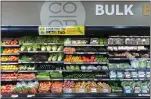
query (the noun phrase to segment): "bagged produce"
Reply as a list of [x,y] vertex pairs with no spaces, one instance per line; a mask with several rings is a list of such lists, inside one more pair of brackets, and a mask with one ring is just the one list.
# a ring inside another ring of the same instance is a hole
[[133,82],[133,87],[134,93],[141,93],[141,82],[135,82],[134,84]]
[[145,83],[141,83],[141,93],[149,93],[150,91],[150,82],[143,82]]
[[122,79],[120,78],[124,78],[124,74],[121,72],[117,72],[117,78]]
[[121,84],[124,90],[124,93],[132,93],[133,89],[132,91],[132,82],[122,82],[122,84]]
[[109,75],[110,79],[115,79],[117,76],[115,71],[110,71]]

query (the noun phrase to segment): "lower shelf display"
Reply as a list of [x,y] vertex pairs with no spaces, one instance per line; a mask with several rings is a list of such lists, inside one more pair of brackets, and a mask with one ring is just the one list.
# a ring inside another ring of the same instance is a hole
[[69,93],[96,93],[103,94],[107,93],[126,94],[140,94],[140,93],[144,94],[148,94],[150,91],[150,83],[146,81],[136,81],[138,82],[133,81],[127,82],[128,81],[123,81],[119,83],[120,82],[109,82],[91,81],[27,81],[21,81],[14,84],[3,84],[1,87],[1,91],[2,95],[17,94],[39,94],[37,93],[44,94],[49,94],[54,93],[58,94]]

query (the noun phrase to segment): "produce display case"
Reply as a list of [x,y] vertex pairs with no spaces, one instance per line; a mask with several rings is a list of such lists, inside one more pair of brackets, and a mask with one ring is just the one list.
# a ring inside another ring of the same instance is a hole
[[84,99],[95,99],[99,98],[103,99],[107,99],[111,98],[116,99],[121,99],[126,98],[130,99],[134,98],[149,99],[150,93],[150,28],[146,26],[125,26],[121,27],[117,26],[85,26],[85,35],[59,35],[47,36],[49,35],[42,36],[38,34],[38,26],[2,26],[1,57],[1,98],[4,99],[14,98],[19,99],[24,99],[28,98],[35,99],[39,98],[40,99],[44,98],[47,99],[75,99],[79,98]]

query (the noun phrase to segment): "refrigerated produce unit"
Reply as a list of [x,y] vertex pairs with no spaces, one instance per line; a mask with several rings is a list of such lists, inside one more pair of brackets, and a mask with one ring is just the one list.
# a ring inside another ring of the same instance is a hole
[[1,53],[1,94],[2,99],[9,98],[14,98],[21,99],[32,98],[32,99],[36,98],[70,99],[75,99],[80,98],[84,99],[89,98],[93,99],[99,98],[106,99],[110,98],[117,99],[127,98],[131,99],[134,98],[149,99],[150,93],[150,28],[147,26],[121,26],[123,27],[115,26],[85,26],[85,35],[47,35],[43,36],[38,34],[38,26],[2,26],[2,30]]

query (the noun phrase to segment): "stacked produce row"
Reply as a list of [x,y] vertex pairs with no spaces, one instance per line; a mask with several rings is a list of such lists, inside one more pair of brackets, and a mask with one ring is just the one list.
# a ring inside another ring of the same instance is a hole
[[25,93],[33,94],[40,93],[44,94],[53,93],[123,93],[123,90],[126,93],[149,93],[149,89],[150,83],[148,82],[123,82],[119,83],[115,82],[116,83],[110,83],[108,84],[104,82],[85,81],[77,81],[79,82],[71,81],[66,81],[62,82],[54,81],[52,82],[48,81],[44,81],[40,82],[34,81],[27,82],[21,81],[23,82],[18,82],[15,84],[14,85],[10,84],[6,84],[1,86],[1,89],[2,95],[8,94]]
[[[147,37],[119,37],[99,38],[67,38],[49,37],[38,36],[34,37],[22,37],[18,39],[6,40],[4,39],[2,42],[1,72],[2,85],[1,89],[3,94],[26,93],[89,93],[150,93],[149,87],[150,87],[149,81],[150,75],[150,70],[149,40],[151,40]],[[6,81],[9,84],[5,84]]]

